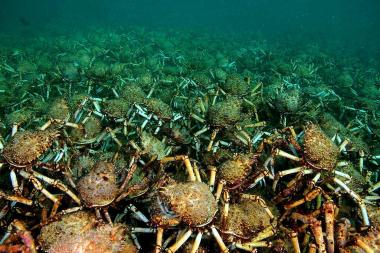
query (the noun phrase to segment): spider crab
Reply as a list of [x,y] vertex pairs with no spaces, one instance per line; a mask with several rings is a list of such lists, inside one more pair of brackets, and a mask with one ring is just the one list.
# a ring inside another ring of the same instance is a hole
[[[112,204],[125,198],[134,192],[144,192],[146,187],[147,182],[144,180],[138,184],[128,187],[128,184],[132,178],[137,168],[137,165],[134,158],[132,158],[128,172],[120,186],[118,184],[115,170],[115,166],[112,162],[100,161],[94,164],[89,173],[80,179],[77,184],[77,189],[85,207],[95,209],[98,219],[101,219],[100,211],[102,211],[107,221],[112,225],[112,221],[107,209]],[[148,220],[136,207],[130,204],[126,207],[136,214],[138,218],[144,222],[148,222]]]
[[[242,217],[236,217],[242,213],[236,212],[234,205],[230,213],[229,197],[228,191],[222,192],[220,186],[214,193],[215,173],[211,172],[208,184],[202,182],[200,171],[196,164],[192,162],[188,156],[182,155],[171,157],[166,157],[161,160],[161,163],[180,161],[184,163],[188,176],[188,181],[184,182],[179,182],[173,179],[165,177],[159,180],[154,190],[151,194],[151,205],[149,211],[151,215],[151,222],[156,233],[156,245],[155,252],[161,252],[161,248],[171,253],[178,251],[181,246],[185,244],[194,233],[196,234],[190,252],[197,252],[200,246],[202,239],[211,235],[217,243],[221,252],[229,252],[229,249],[225,243],[221,232],[226,234],[225,238],[230,237],[231,230],[235,230],[244,231],[245,222],[244,221],[237,225],[233,226],[233,222],[228,223],[229,212],[233,221]],[[262,210],[260,212],[270,219],[274,217],[267,207],[264,200],[258,196],[245,194],[242,198],[248,201],[256,203],[255,207]],[[233,247],[252,250],[253,247],[257,246],[256,241],[251,242],[252,236],[246,234],[245,240],[236,239],[240,236],[233,237]],[[164,231],[173,228],[179,228],[177,239],[173,244],[169,246],[170,240],[163,241]],[[267,223],[261,223],[254,229],[263,230],[263,234],[254,232],[258,237],[252,237],[259,240],[261,246],[265,243],[260,241],[270,236],[270,232],[266,231],[263,226]],[[141,228],[135,228],[131,231],[149,231]]]
[[[284,209],[291,209],[310,201],[322,194],[326,195],[322,189],[317,183],[322,179],[322,184],[326,184],[336,192],[342,189],[360,206],[364,226],[368,227],[370,223],[365,203],[359,195],[346,184],[352,180],[351,176],[346,173],[340,171],[336,168],[347,166],[348,162],[339,160],[340,154],[348,143],[348,141],[344,141],[338,148],[325,134],[318,125],[311,123],[307,123],[304,132],[303,143],[303,147],[296,141],[297,136],[292,128],[288,128],[291,133],[287,146],[293,153],[289,153],[275,146],[271,155],[267,160],[265,165],[274,164],[274,157],[283,157],[300,165],[297,167],[277,172],[274,177],[273,190],[275,191],[278,183],[281,178],[292,174],[297,174],[276,197],[277,202],[281,202],[302,187],[303,181],[305,175],[312,175],[313,177],[309,182],[308,188],[304,193],[302,198],[286,205]],[[336,184],[337,188],[330,185],[330,183]],[[284,144],[284,139],[279,141]]]
[[[17,132],[11,141],[5,145],[2,154],[3,157],[9,166],[12,186],[17,195],[21,195],[21,192],[17,177],[17,174],[31,182],[35,188],[43,194],[49,199],[54,202],[52,213],[53,215],[55,213],[59,205],[59,199],[47,190],[40,181],[41,180],[50,185],[64,192],[72,198],[77,204],[81,203],[80,199],[64,184],[59,180],[50,178],[34,170],[33,167],[41,166],[44,167],[51,168],[52,164],[45,164],[37,160],[52,146],[53,142],[59,135],[58,131],[49,130],[44,131],[31,131]],[[33,203],[21,196],[8,196],[7,199],[19,202],[30,205]],[[53,165],[53,169],[57,169],[57,167]],[[14,197],[13,199],[9,197]]]
[[69,253],[80,252],[107,252],[111,253],[122,252],[137,252],[136,248],[133,243],[128,234],[128,228],[121,224],[117,223],[113,225],[109,224],[99,223],[95,216],[90,211],[79,211],[65,210],[52,219],[42,226],[38,239],[39,244],[44,251],[53,253],[56,252],[65,252]]

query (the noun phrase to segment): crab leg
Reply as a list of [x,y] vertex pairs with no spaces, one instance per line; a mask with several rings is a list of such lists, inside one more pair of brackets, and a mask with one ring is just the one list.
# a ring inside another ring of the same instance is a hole
[[277,186],[279,180],[283,177],[287,175],[296,174],[294,173],[302,172],[302,175],[311,174],[313,173],[313,170],[311,169],[304,169],[307,167],[303,166],[300,166],[302,167],[298,167],[282,171],[279,172],[275,175],[273,184],[272,189],[274,191],[276,190],[276,186]]
[[318,247],[318,252],[321,253],[325,253],[326,251],[325,242],[324,244],[323,234],[322,230],[321,221],[318,220],[314,218],[311,218],[310,225],[310,227],[314,236],[316,243]]
[[355,238],[354,240],[356,245],[361,248],[361,249],[365,251],[365,253],[375,253],[375,252],[372,247],[367,244],[359,238]]
[[131,232],[133,233],[130,234],[135,246],[136,246],[136,247],[138,251],[139,252],[142,248],[140,243],[135,233]]
[[47,121],[44,125],[40,127],[40,130],[43,131],[47,129],[51,124],[56,123],[61,124],[65,126],[68,126],[74,128],[81,129],[82,127],[81,125],[74,123],[68,122],[58,119],[51,119]]
[[198,251],[202,238],[203,233],[200,230],[197,235],[193,244],[190,252],[192,253],[196,253]]
[[300,246],[298,238],[298,234],[295,232],[291,232],[290,237],[293,248],[294,249],[294,253],[301,253]]
[[326,236],[327,242],[327,249],[328,253],[333,253],[335,248],[334,235],[334,222],[335,216],[334,209],[334,205],[332,201],[329,201],[325,202],[323,207],[325,215]]
[[[55,205],[59,203],[59,199],[58,199],[52,194],[43,187],[41,183],[36,177],[29,173],[25,171],[20,171],[19,174],[26,179],[30,180],[36,189],[39,191],[52,201],[54,202],[54,206]],[[52,211],[52,215],[56,213]],[[55,209],[54,211],[56,211]]]
[[302,158],[300,158],[291,154],[288,153],[279,149],[277,149],[274,151],[274,155],[277,156],[279,156],[290,159],[290,160],[297,161],[302,161]]
[[203,128],[199,130],[195,133],[194,132],[194,137],[196,137],[208,131],[209,129],[209,127],[204,126]]
[[158,227],[157,230],[156,239],[156,243],[154,253],[160,253],[162,248],[163,236],[164,229],[162,227]]
[[271,172],[271,176],[274,177],[274,160],[273,156],[271,156],[267,158],[263,165],[266,170]]
[[213,226],[212,224],[211,229],[212,234],[217,242],[220,249],[222,253],[228,253],[229,251],[229,250],[225,244],[224,244],[223,240],[220,235],[216,229],[214,225]]
[[17,176],[14,169],[11,169],[10,173],[10,177],[12,186],[15,193],[19,195],[21,194],[20,188],[18,183]]
[[222,212],[222,224],[225,224],[227,220],[229,211],[229,205],[230,197],[228,191],[225,191],[223,195],[224,205]]
[[340,144],[339,149],[340,150],[338,151],[343,152],[341,151],[346,152],[346,146],[348,145],[349,141],[350,140],[346,139]]
[[222,180],[220,180],[217,186],[217,188],[215,194],[215,198],[217,202],[219,201],[223,188],[226,184],[226,182],[223,178]]
[[219,131],[219,129],[216,129],[212,132],[209,143],[207,147],[207,151],[210,152],[212,148],[214,142],[217,134]]
[[269,226],[263,230],[257,234],[254,238],[251,239],[251,241],[240,245],[243,245],[241,246],[256,247],[261,247],[256,244],[260,243],[267,243],[261,241],[272,236],[277,232],[275,228],[271,226]]
[[250,189],[254,187],[260,182],[264,182],[265,185],[265,177],[270,177],[268,178],[273,179],[272,175],[270,173],[267,169],[263,168],[263,169],[256,174],[255,174],[253,178],[254,178],[253,182],[248,186],[248,189]]
[[167,249],[167,252],[172,253],[176,252],[190,237],[191,236],[193,231],[190,229],[180,237],[172,246]]
[[337,247],[338,249],[342,249],[345,248],[347,241],[349,230],[349,229],[351,226],[351,224],[349,220],[345,218],[341,218],[337,223],[337,229],[336,227],[337,232],[336,241]]
[[60,181],[55,179],[50,178],[35,171],[31,171],[32,175],[41,180],[55,187],[64,192],[68,195],[79,205],[81,204],[81,202],[79,198],[64,184]]
[[239,243],[235,243],[234,246],[237,248],[250,252],[256,252],[256,248],[260,247],[264,247],[266,248],[271,247],[271,242],[268,242],[263,241],[259,242],[245,243],[243,244]]
[[310,243],[312,244],[309,244],[309,251],[307,252],[312,253],[316,253],[317,251],[317,247],[314,243]]
[[197,115],[193,113],[191,113],[190,116],[192,118],[200,122],[200,123],[204,123],[205,121],[206,120]]
[[12,124],[12,128],[11,135],[12,137],[17,133],[19,125],[18,123],[14,123]]
[[185,155],[177,155],[179,156],[170,157],[166,157],[162,159],[161,158],[161,163],[165,163],[169,162],[182,160],[184,163],[187,171],[189,175],[190,181],[194,182],[195,180],[196,182],[196,178],[193,167],[192,166],[189,157]]
[[104,217],[105,217],[107,222],[111,225],[113,224],[111,217],[107,209],[108,208],[102,208],[101,210],[103,211]]
[[362,174],[362,172],[364,168],[364,159],[365,155],[364,150],[360,149],[362,150],[359,150],[359,170]]
[[350,180],[352,179],[350,175],[347,174],[337,170],[334,170],[334,174],[335,174],[344,178],[348,180],[348,181],[352,181]]
[[214,189],[216,176],[217,168],[214,166],[209,166],[210,176],[208,186],[209,184],[210,191],[213,191]]
[[[0,211],[0,220],[1,220],[7,215],[10,210],[10,206],[6,204],[6,205],[3,206]],[[1,241],[0,239],[0,243],[1,245]]]
[[322,191],[323,190],[319,187],[316,187],[315,189],[309,192],[301,199],[295,201],[291,203],[284,206],[285,209],[291,209],[296,207],[306,202],[308,202],[316,198]]
[[0,190],[0,199],[5,199],[9,201],[13,201],[27,205],[31,206],[33,203],[33,201],[29,199],[25,198],[21,196],[9,195],[4,192]]
[[119,191],[121,194],[124,191],[136,170],[137,170],[137,166],[136,161],[138,159],[132,158],[131,162],[132,162],[131,166],[129,166],[129,170],[124,180],[123,181],[122,185],[120,186]]
[[370,193],[375,191],[380,188],[380,181],[378,182],[369,188],[368,191]]
[[369,226],[370,224],[368,215],[366,207],[364,202],[360,196],[348,187],[345,183],[338,179],[339,178],[334,177],[334,182],[336,183],[346,191],[358,204],[361,210],[362,214],[363,221],[365,226]]
[[145,223],[148,223],[149,221],[149,220],[142,212],[137,209],[137,207],[132,204],[129,204],[127,207],[127,209],[131,211],[135,214],[138,219],[139,220]]
[[194,163],[193,170],[194,168],[194,173],[196,177],[196,179],[198,182],[202,182],[200,174],[199,169],[196,163]]
[[366,196],[364,199],[365,202],[368,203],[373,204],[373,201],[377,201],[380,200],[380,196],[376,195],[377,196],[373,196],[369,195],[371,196]]
[[116,137],[116,131],[117,133],[118,129],[112,129],[109,127],[107,127],[106,130],[110,135],[113,140],[114,141],[115,141],[118,146],[121,147],[122,145],[121,141]]
[[262,241],[262,240],[270,237],[276,234],[277,230],[275,227],[275,225],[271,224],[273,225],[269,226],[262,231],[257,234],[252,240],[253,241]]

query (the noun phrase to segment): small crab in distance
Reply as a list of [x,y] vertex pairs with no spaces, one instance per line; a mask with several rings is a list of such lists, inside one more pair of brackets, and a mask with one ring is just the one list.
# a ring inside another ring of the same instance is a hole
[[[200,129],[193,134],[195,138],[198,152],[200,148],[200,140],[204,138],[203,134],[211,130],[211,132],[206,150],[215,152],[220,147],[230,147],[232,142],[242,143],[245,146],[252,149],[253,139],[247,129],[254,129],[262,127],[266,125],[266,122],[262,121],[258,121],[258,116],[255,112],[255,121],[251,120],[251,114],[256,110],[252,108],[252,112],[245,113],[243,109],[243,102],[234,97],[218,102],[214,101],[209,103],[211,105],[206,104],[200,99],[200,109],[198,113],[192,112],[190,114],[190,118],[194,120],[194,124]],[[244,103],[248,104],[245,100]],[[252,106],[252,103],[248,105]]]
[[52,146],[53,142],[59,135],[58,131],[49,130],[45,131],[31,131],[17,132],[13,138],[5,146],[2,155],[9,166],[12,186],[14,190],[17,194],[21,194],[19,183],[17,178],[17,174],[33,183],[33,186],[54,203],[52,214],[55,214],[60,202],[58,198],[44,188],[40,180],[64,192],[72,198],[77,204],[81,203],[79,198],[64,184],[59,180],[50,178],[34,170],[33,167],[40,166],[57,169],[57,166],[40,162],[38,159]]
[[[273,190],[275,191],[278,183],[281,178],[292,174],[297,174],[276,197],[276,201],[280,202],[284,200],[291,194],[295,193],[303,183],[304,175],[315,175],[309,182],[309,186],[302,199],[294,201],[292,203],[285,205],[286,209],[294,208],[304,203],[312,200],[323,192],[322,188],[318,186],[318,181],[322,178],[322,184],[333,182],[339,186],[333,191],[337,192],[343,189],[360,207],[364,226],[368,227],[370,223],[367,212],[366,206],[362,198],[354,191],[348,187],[346,183],[351,181],[351,176],[336,169],[346,166],[348,162],[339,160],[339,155],[345,148],[349,141],[345,141],[338,147],[328,138],[318,125],[311,123],[307,123],[304,131],[303,144],[303,148],[298,144],[294,130],[290,128],[291,132],[289,148],[293,153],[292,154],[275,147],[272,155],[266,161],[265,165],[274,164],[274,157],[282,157],[300,164],[300,166],[293,168],[280,171],[274,176]],[[299,153],[303,157],[298,157]]]
[[60,98],[53,102],[46,115],[48,119],[39,129],[43,131],[52,126],[55,127],[69,127],[78,129],[82,129],[83,127],[82,125],[71,122],[69,122],[70,116],[71,116],[70,109],[66,101],[62,98]]

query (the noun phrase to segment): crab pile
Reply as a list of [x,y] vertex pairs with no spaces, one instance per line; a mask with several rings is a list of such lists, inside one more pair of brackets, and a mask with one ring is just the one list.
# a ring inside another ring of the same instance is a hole
[[[6,81],[5,98],[0,99],[1,122],[0,135],[0,252],[87,252],[91,253],[102,252],[225,252],[379,252],[380,230],[379,212],[380,188],[378,167],[380,158],[378,111],[378,96],[354,101],[340,90],[355,92],[369,79],[380,82],[379,73],[364,72],[364,66],[355,66],[355,74],[340,66],[345,64],[320,52],[286,61],[287,54],[275,47],[271,48],[233,39],[210,45],[204,44],[213,37],[207,34],[192,39],[186,34],[170,34],[137,30],[128,31],[89,31],[89,37],[78,36],[53,40],[38,39],[32,45],[43,50],[12,49],[11,45],[0,49],[0,91]],[[341,74],[335,77],[328,74],[332,70]],[[377,85],[372,85],[373,91],[380,95]]]

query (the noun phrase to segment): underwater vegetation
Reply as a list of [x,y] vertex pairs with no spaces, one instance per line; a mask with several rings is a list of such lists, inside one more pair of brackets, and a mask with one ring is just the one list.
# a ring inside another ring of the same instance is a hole
[[[285,41],[281,44],[250,38],[221,38],[217,35],[199,32],[195,35],[184,31],[151,30],[133,27],[116,29],[93,29],[64,36],[42,36],[16,43],[6,36],[0,40],[0,252],[219,252],[380,252],[380,186],[379,173],[380,151],[380,62],[322,49],[315,44],[295,45]],[[27,20],[19,19],[25,25],[29,25]]]

